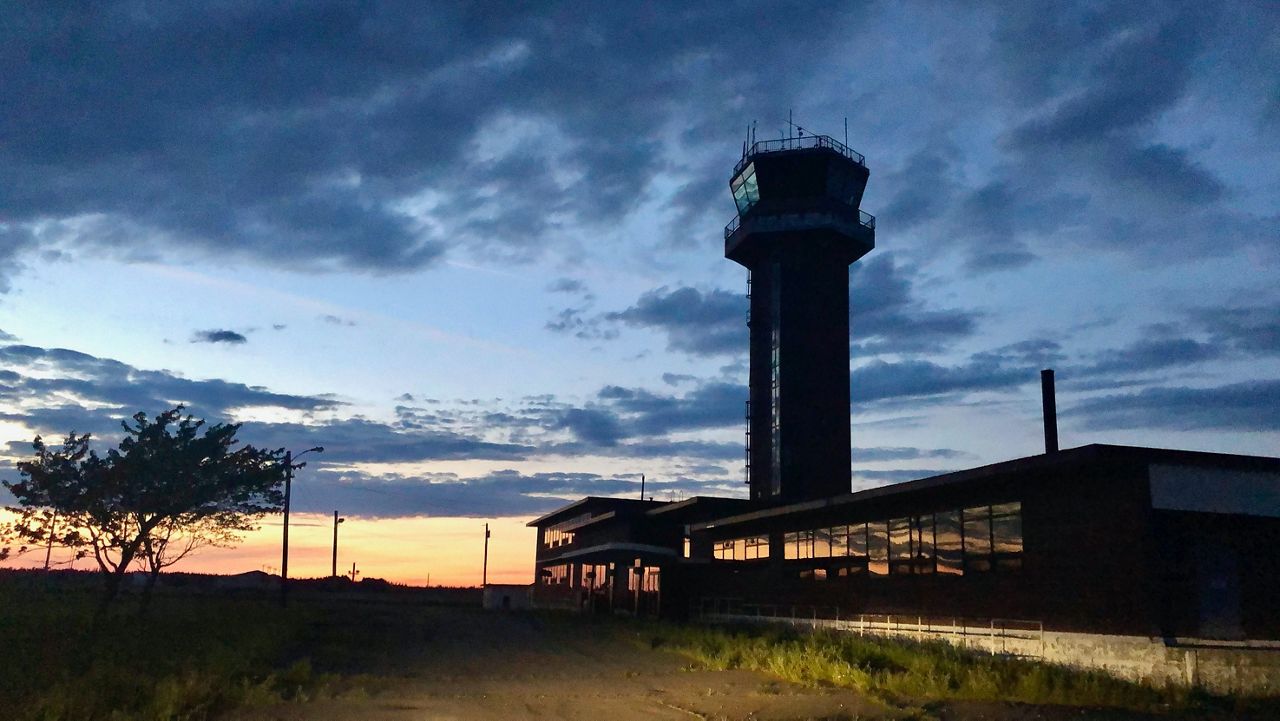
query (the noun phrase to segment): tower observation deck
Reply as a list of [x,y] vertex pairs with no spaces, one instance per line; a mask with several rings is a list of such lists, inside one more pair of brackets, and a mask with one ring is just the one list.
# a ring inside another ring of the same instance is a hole
[[832,496],[850,491],[848,266],[874,248],[875,218],[859,209],[869,173],[863,156],[826,135],[802,136],[757,142],[748,148],[734,169],[730,186],[739,215],[725,227],[725,256],[749,269],[750,297],[750,351],[747,464],[752,500],[791,502]]

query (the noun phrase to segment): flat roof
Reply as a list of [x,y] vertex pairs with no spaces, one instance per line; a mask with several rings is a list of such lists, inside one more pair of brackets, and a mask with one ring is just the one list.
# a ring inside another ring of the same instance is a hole
[[641,507],[645,510],[666,505],[670,502],[595,496],[587,496],[583,498],[553,510],[527,523],[527,527],[542,526],[574,511],[587,512],[595,508],[607,509],[614,511],[629,508],[637,508]]
[[1049,454],[1040,454],[938,475],[819,499],[772,507],[690,525],[697,531],[825,508],[902,493],[906,493],[1014,473],[1096,461],[1117,461],[1183,463],[1252,470],[1280,471],[1280,458],[1103,444],[1092,444]]

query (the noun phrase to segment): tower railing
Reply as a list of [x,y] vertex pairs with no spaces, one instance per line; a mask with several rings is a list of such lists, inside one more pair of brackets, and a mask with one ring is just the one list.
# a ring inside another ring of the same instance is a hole
[[[832,215],[829,211],[825,213],[785,213],[774,216],[766,214],[751,217],[752,224],[759,226],[759,230],[785,229],[795,225],[826,218]],[[876,217],[859,209],[858,214],[858,225],[874,231],[876,227]],[[725,227],[723,237],[727,240],[742,227],[742,216],[735,216]]]
[[831,137],[824,135],[804,135],[793,137],[758,141],[752,145],[735,167],[733,173],[734,178],[748,164],[753,156],[768,153],[802,149],[810,149],[825,148],[833,150],[865,167],[865,156]]

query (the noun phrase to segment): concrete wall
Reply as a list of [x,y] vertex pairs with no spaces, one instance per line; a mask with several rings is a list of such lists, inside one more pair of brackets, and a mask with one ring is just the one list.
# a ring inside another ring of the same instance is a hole
[[801,628],[828,629],[852,633],[898,637],[918,641],[941,640],[982,653],[1006,655],[1084,669],[1100,670],[1124,679],[1152,684],[1197,686],[1216,693],[1239,693],[1249,695],[1280,695],[1280,643],[1269,641],[1223,643],[1186,639],[1166,640],[1148,637],[1044,631],[1034,622],[999,620],[961,624],[938,623],[917,617],[895,616],[859,616],[843,619],[776,617],[726,613],[708,613],[701,616],[701,621],[733,623],[782,623]]

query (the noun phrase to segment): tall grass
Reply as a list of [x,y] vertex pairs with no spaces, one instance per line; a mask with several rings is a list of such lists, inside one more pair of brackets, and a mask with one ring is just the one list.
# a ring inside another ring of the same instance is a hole
[[822,630],[810,632],[772,626],[716,627],[653,623],[632,630],[633,638],[644,645],[680,652],[711,669],[746,669],[762,671],[801,684],[849,687],[890,702],[967,700],[1112,708],[1146,712],[1245,709],[1270,702],[1227,699],[1180,687],[1159,687],[1126,681],[1095,671],[1078,670],[1049,664],[975,653],[940,642],[920,642],[864,636]]
[[0,647],[5,665],[0,676],[0,717],[20,721],[160,720],[177,719],[201,721],[234,707],[283,701],[341,692],[336,675],[315,673],[308,658],[299,655],[300,645],[317,619],[316,611],[294,607],[284,611],[267,599],[199,596],[157,597],[147,618],[139,617],[131,604],[124,604],[96,628],[92,627],[95,592],[78,589],[44,589],[38,584],[0,584]]

